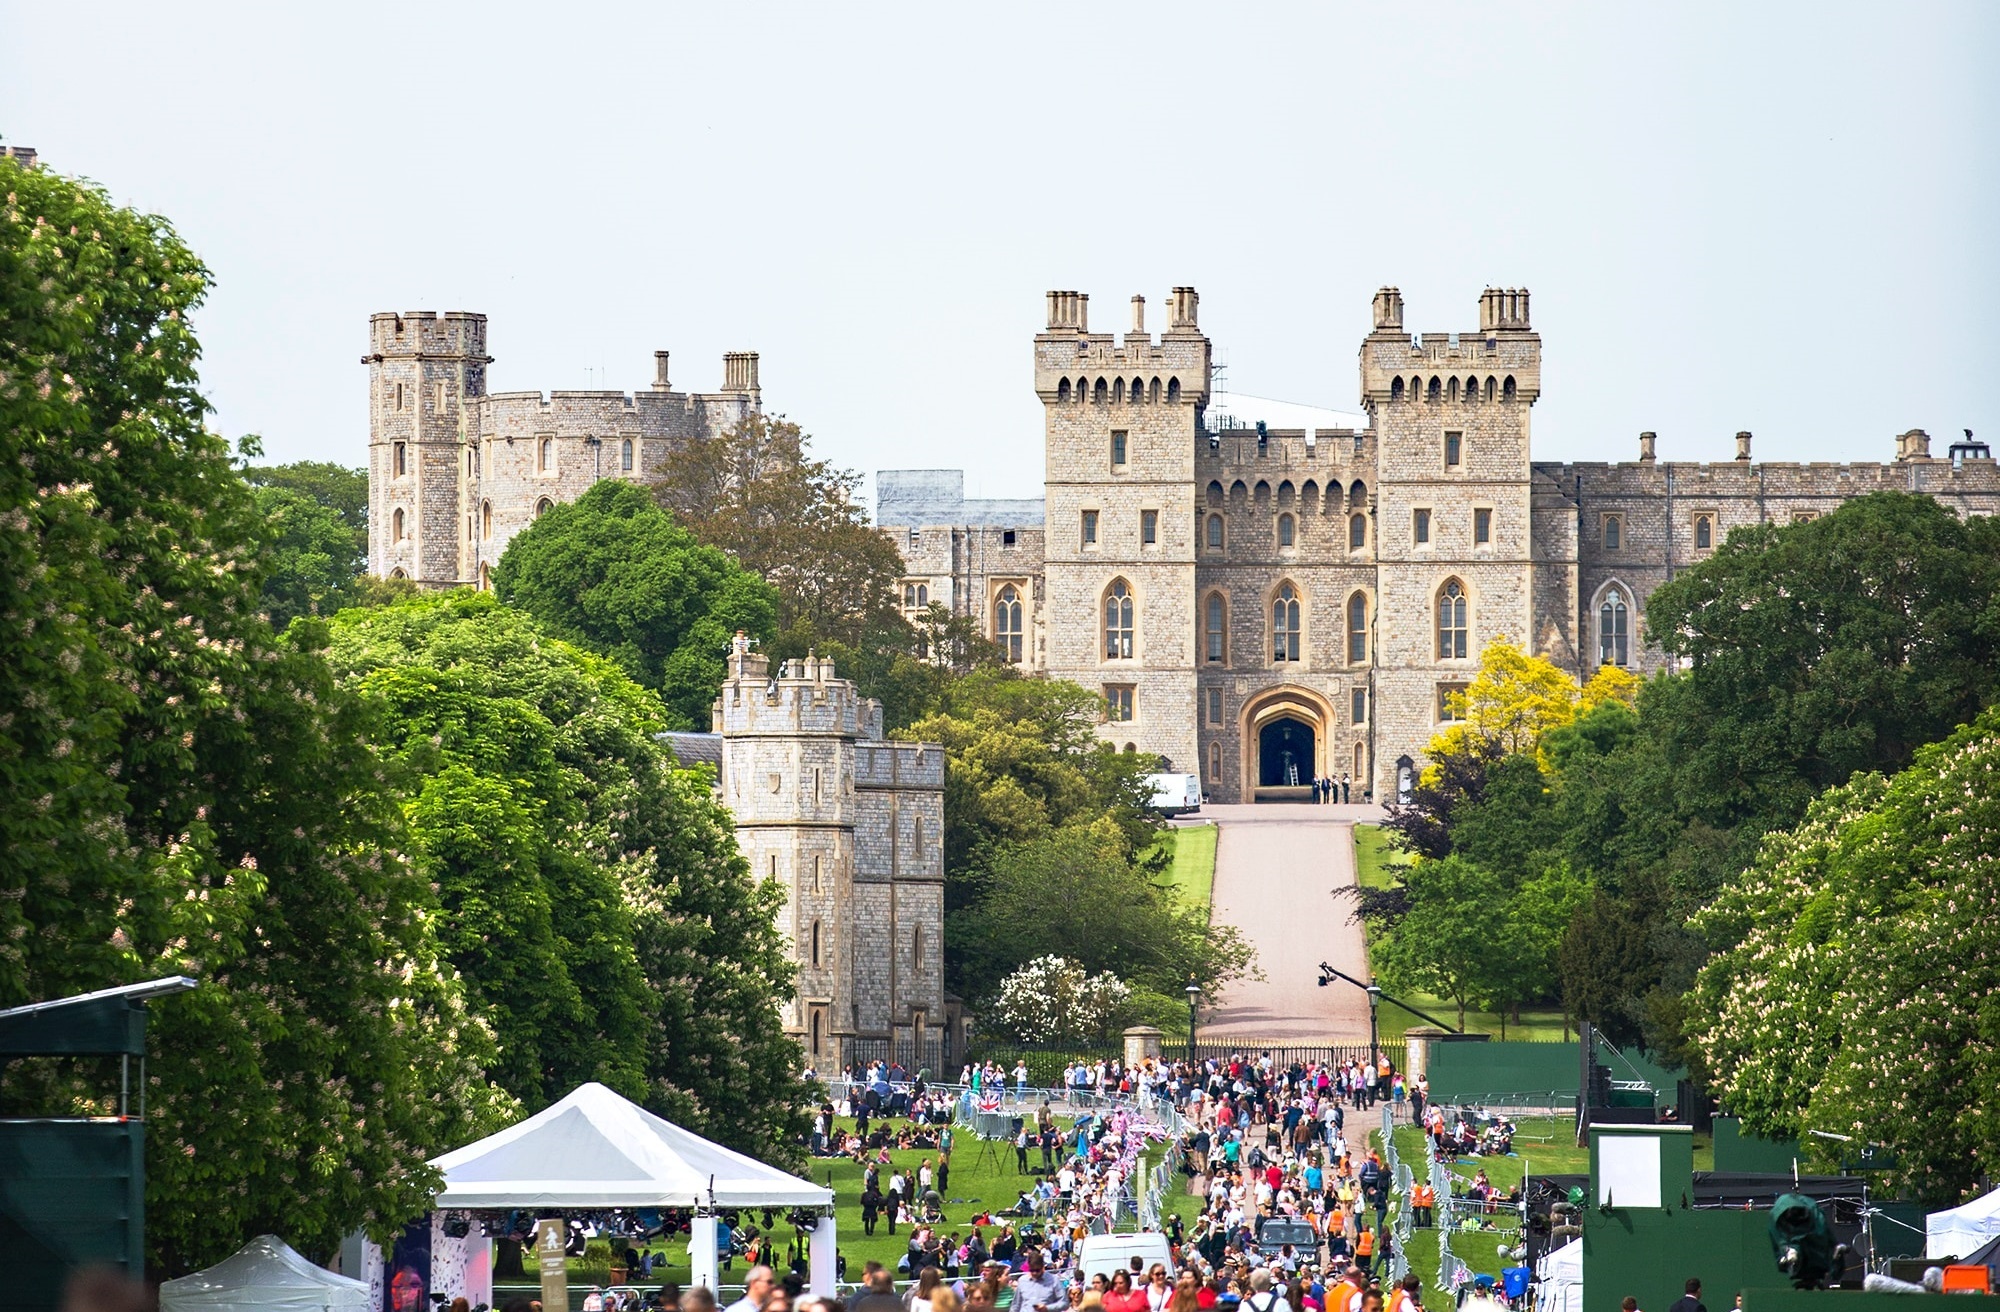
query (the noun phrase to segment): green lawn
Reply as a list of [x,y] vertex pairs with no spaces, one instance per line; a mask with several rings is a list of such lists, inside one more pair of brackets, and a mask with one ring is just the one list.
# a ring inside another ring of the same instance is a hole
[[[1495,1013],[1468,1010],[1464,1026],[1470,1032],[1484,1032],[1511,1040],[1562,1040],[1573,1037],[1559,1009],[1524,1009],[1519,1023]],[[1411,857],[1390,845],[1391,834],[1381,826],[1358,824],[1354,827],[1357,880],[1364,888],[1387,888],[1393,885],[1396,867],[1409,864]],[[1381,1032],[1385,1042],[1400,1042],[1407,1029],[1429,1023],[1386,1001],[1379,1010]],[[1447,1022],[1456,1022],[1456,1007],[1448,1000],[1419,993],[1406,996],[1410,1004]],[[1505,951],[1505,943],[1496,941],[1494,951]]]
[[1188,905],[1205,909],[1211,905],[1218,833],[1215,824],[1198,824],[1165,829],[1157,841],[1160,846],[1171,850],[1173,859],[1167,878],[1169,883]]
[[[956,1229],[962,1237],[968,1232],[967,1220],[980,1211],[1000,1212],[1014,1205],[1020,1191],[1033,1181],[1032,1175],[1017,1175],[1012,1145],[996,1142],[989,1145],[958,1126],[948,1188],[944,1190],[947,1234]],[[893,1237],[879,1220],[875,1236],[864,1235],[860,1211],[862,1169],[851,1159],[812,1159],[804,1175],[835,1190],[835,1210],[840,1252],[847,1258],[849,1279],[858,1281],[867,1260],[876,1260],[893,1269],[907,1250],[908,1227],[899,1227]],[[649,1245],[652,1252],[666,1254],[670,1265],[663,1270],[656,1266],[651,1284],[689,1281],[685,1236],[670,1243]],[[936,1151],[891,1152],[894,1167],[916,1169],[926,1157],[936,1166]],[[794,1233],[781,1216],[772,1231],[781,1241],[779,1257]],[[734,1271],[721,1274],[724,1285],[740,1282],[746,1267],[738,1260]],[[753,1210],[741,1213],[742,1222],[763,1229],[762,1216]],[[1031,1164],[1039,1169],[1039,1151],[1030,1153]],[[989,1243],[998,1227],[986,1231]],[[1145,1160],[1157,1161],[1157,1150]]]

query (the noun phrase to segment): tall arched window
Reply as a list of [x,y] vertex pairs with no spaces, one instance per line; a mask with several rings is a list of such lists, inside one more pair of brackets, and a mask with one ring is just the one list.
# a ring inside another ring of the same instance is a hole
[[1404,383],[1402,377],[1398,376],[1391,380],[1390,397],[1391,401],[1401,401],[1404,396]]
[[1106,379],[1099,377],[1095,383],[1093,393],[1093,400],[1100,404],[1106,402],[1108,395],[1108,384]]
[[405,512],[399,508],[392,513],[392,540],[399,542],[403,540],[405,535]]
[[483,539],[490,539],[492,534],[492,508],[490,502],[482,502],[480,514],[480,534]]
[[1207,547],[1211,550],[1222,550],[1225,542],[1223,517],[1218,514],[1207,516],[1206,539]]
[[536,518],[540,518],[550,510],[553,506],[553,502],[548,498],[544,497],[538,501],[534,512]]
[[912,941],[913,964],[921,970],[924,962],[925,942],[924,925],[918,924],[913,928]]
[[1599,634],[1600,664],[1609,664],[1622,667],[1628,665],[1628,609],[1624,596],[1615,589],[1606,595],[1599,612]]
[[1361,550],[1367,546],[1367,517],[1363,514],[1357,513],[1350,516],[1349,523],[1349,550]]
[[1130,659],[1134,656],[1135,614],[1134,599],[1129,585],[1122,578],[1114,581],[1104,594],[1104,655],[1106,659]]
[[1467,656],[1469,648],[1468,600],[1462,585],[1456,578],[1447,581],[1438,593],[1437,650],[1439,659],[1462,659]]
[[1365,663],[1368,658],[1368,611],[1366,594],[1358,591],[1350,596],[1347,605],[1347,657],[1349,665]]
[[1365,510],[1368,492],[1364,482],[1357,480],[1349,489],[1348,504],[1349,509],[1353,511]]
[[1278,543],[1279,547],[1291,547],[1295,545],[1296,530],[1294,517],[1287,513],[1279,516],[1277,525]]
[[1504,400],[1511,401],[1517,398],[1517,387],[1515,378],[1510,375],[1505,378],[1502,389],[1502,396]]
[[620,456],[621,470],[625,472],[631,472],[634,468],[634,442],[630,439],[624,439],[621,443],[621,452]]
[[1170,404],[1179,404],[1181,393],[1180,380],[1176,377],[1169,380],[1167,390],[1167,397]]
[[1300,660],[1300,638],[1301,610],[1298,594],[1290,583],[1282,584],[1272,601],[1272,658],[1275,663],[1296,662]]
[[538,441],[538,472],[549,472],[554,468],[553,447],[553,438],[544,437]]
[[811,928],[811,963],[815,968],[821,964],[822,949],[822,940],[821,923],[815,919]]
[[1023,655],[1023,610],[1019,589],[1010,584],[1002,588],[996,599],[994,611],[994,636],[1008,662],[1019,664]]
[[1707,550],[1712,548],[1714,535],[1713,520],[1710,515],[1697,515],[1694,521],[1694,545],[1697,550]]
[[1071,398],[1071,388],[1069,380],[1065,377],[1059,383],[1057,399],[1058,403],[1068,403]]
[[1225,664],[1227,657],[1226,601],[1221,593],[1215,592],[1207,595],[1204,611],[1205,656],[1208,663]]

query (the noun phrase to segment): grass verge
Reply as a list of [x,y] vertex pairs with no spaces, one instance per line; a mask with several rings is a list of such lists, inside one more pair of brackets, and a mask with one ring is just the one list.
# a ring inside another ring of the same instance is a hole
[[1159,835],[1158,844],[1172,853],[1172,862],[1167,875],[1167,882],[1187,905],[1205,910],[1211,906],[1216,857],[1218,830],[1214,824],[1199,824],[1168,828]]

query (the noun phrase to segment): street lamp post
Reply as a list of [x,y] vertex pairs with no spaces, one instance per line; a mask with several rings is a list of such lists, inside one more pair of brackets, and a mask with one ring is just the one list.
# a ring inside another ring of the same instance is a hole
[[1366,986],[1370,1008],[1370,1063],[1379,1063],[1380,1051],[1378,1009],[1382,994],[1381,987],[1372,983]]
[[1189,1008],[1189,1023],[1187,1057],[1190,1068],[1194,1066],[1196,1059],[1196,1033],[1198,1006],[1202,988],[1192,973],[1184,990],[1187,996]]

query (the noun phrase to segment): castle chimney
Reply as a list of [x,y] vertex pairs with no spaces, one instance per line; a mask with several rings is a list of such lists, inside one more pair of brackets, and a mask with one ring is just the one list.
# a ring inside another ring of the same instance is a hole
[[758,373],[758,354],[754,352],[728,352],[724,356],[725,372],[724,391],[730,393],[755,393],[759,390]]
[[1394,331],[1403,328],[1403,304],[1399,289],[1392,287],[1383,287],[1375,294],[1373,306],[1374,328],[1379,331]]
[[1141,295],[1133,295],[1131,302],[1132,308],[1131,335],[1143,337],[1146,333],[1145,322],[1145,298]]
[[0,157],[13,159],[24,170],[37,168],[38,151],[34,148],[11,146],[0,147]]
[[1088,307],[1089,295],[1085,293],[1072,293],[1074,327],[1078,333],[1088,333]]
[[1068,293],[1057,290],[1051,290],[1046,293],[1046,329],[1052,332],[1065,326],[1064,319],[1064,299]]
[[1748,431],[1740,431],[1735,434],[1736,450],[1735,460],[1747,462],[1751,459],[1751,444],[1752,434]]
[[1639,435],[1639,462],[1649,464],[1656,462],[1656,433],[1652,431],[1642,431]]
[[1170,298],[1170,331],[1180,331],[1191,332],[1198,331],[1198,295],[1193,287],[1182,286],[1173,289]]
[[1906,431],[1898,439],[1898,460],[1926,460],[1930,458],[1930,438],[1925,430],[1919,428]]
[[655,369],[655,375],[652,386],[655,391],[670,391],[669,372],[669,352],[665,350],[654,351]]

